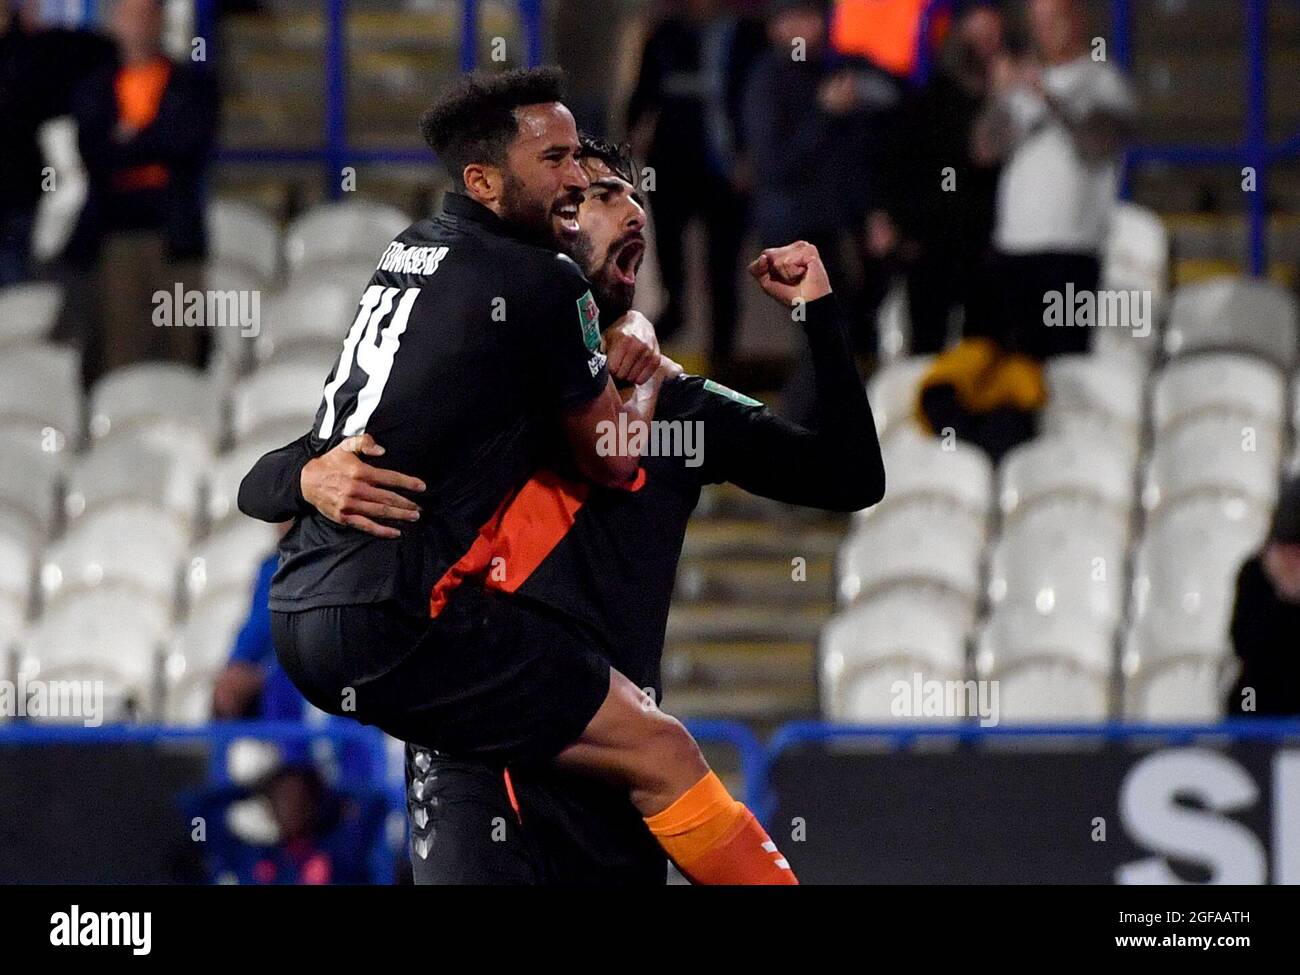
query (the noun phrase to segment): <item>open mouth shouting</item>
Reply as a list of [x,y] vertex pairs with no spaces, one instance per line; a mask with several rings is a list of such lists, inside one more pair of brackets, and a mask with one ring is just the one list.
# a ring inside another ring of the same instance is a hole
[[613,253],[609,263],[615,278],[621,283],[629,287],[634,287],[646,250],[645,239],[638,235],[630,238],[620,245]]

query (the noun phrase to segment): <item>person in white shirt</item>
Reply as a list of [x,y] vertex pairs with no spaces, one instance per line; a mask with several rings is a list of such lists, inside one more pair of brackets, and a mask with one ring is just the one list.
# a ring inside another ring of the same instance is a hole
[[1097,291],[1099,275],[1099,256],[1117,193],[1121,151],[1135,116],[1134,96],[1124,74],[1107,62],[1105,45],[1089,40],[1080,0],[1029,0],[1027,15],[1034,56],[1025,62],[1007,58],[995,66],[992,98],[974,133],[976,158],[1005,161],[999,182],[994,240],[998,286],[1004,302],[996,321],[984,323],[991,336],[1010,348],[1043,359],[1053,354],[1087,350],[1090,336],[1086,327],[1047,327],[1043,314],[1050,293]]

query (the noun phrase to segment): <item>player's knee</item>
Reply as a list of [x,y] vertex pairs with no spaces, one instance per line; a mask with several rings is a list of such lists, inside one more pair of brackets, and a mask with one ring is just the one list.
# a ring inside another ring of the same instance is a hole
[[688,787],[708,772],[708,765],[695,739],[679,720],[663,712],[655,710],[648,713],[646,747],[648,758],[661,773],[664,779],[677,786]]

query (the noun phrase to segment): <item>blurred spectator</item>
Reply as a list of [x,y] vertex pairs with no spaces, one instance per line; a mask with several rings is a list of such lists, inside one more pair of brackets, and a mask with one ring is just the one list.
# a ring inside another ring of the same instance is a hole
[[213,716],[220,719],[260,718],[278,720],[302,720],[307,705],[304,698],[278,664],[273,644],[269,600],[271,582],[278,565],[278,554],[271,553],[260,568],[247,619],[238,636],[228,662],[215,684],[212,708]]
[[1085,12],[1079,0],[1030,0],[1027,10],[1034,57],[1024,61],[1005,56],[994,65],[991,108],[976,125],[976,157],[983,160],[1006,159],[999,185],[994,243],[999,255],[996,282],[1003,296],[1002,314],[997,316],[1000,342],[1040,359],[1056,353],[1086,351],[1090,336],[1085,328],[1044,326],[1045,295],[1064,292],[1071,283],[1076,293],[1097,290],[1100,270],[1099,257],[1116,195],[1121,150],[1134,117],[1134,98],[1123,73],[1095,56],[1085,30]]
[[1245,562],[1238,575],[1231,630],[1234,651],[1240,662],[1239,676],[1225,703],[1228,716],[1300,716],[1300,477],[1290,479],[1281,492],[1270,533],[1262,551]]
[[[769,47],[752,71],[743,103],[743,129],[754,172],[754,221],[763,247],[804,239],[817,246],[845,311],[859,352],[874,348],[874,316],[888,282],[883,264],[867,257],[866,214],[880,208],[880,169],[901,94],[899,82],[863,59],[836,55],[827,44],[827,4],[821,0],[773,0],[768,19]],[[784,412],[798,422],[809,422],[812,397],[811,366],[805,353],[786,387]]]
[[170,62],[162,51],[163,10],[159,0],[118,0],[111,13],[110,27],[118,46],[122,67],[97,74],[80,87],[73,101],[80,149],[89,180],[88,198],[65,254],[71,266],[84,277],[97,270],[93,296],[85,296],[97,310],[97,328],[87,336],[89,358],[100,360],[105,370],[153,357],[199,365],[207,330],[175,322],[178,327],[155,327],[152,297],[157,291],[173,291],[179,283],[187,291],[204,291],[203,261],[206,251],[204,180],[216,129],[217,98],[209,73],[195,65]]
[[655,173],[654,193],[649,194],[660,270],[667,294],[667,304],[655,325],[660,339],[670,340],[683,323],[685,294],[684,241],[687,226],[698,216],[707,236],[707,260],[711,305],[711,358],[714,371],[725,374],[732,359],[737,312],[737,262],[745,226],[747,180],[740,151],[736,122],[745,78],[763,43],[760,25],[728,14],[719,0],[688,0],[682,8],[663,17],[648,35],[641,58],[639,76],[629,102],[626,122],[637,153]]
[[874,249],[895,251],[906,278],[912,354],[938,353],[946,344],[951,312],[958,308],[966,319],[988,317],[988,278],[999,167],[973,159],[972,132],[988,91],[993,63],[1005,56],[1003,15],[996,3],[974,2],[959,15],[944,62],[923,86],[909,93],[899,114],[907,123],[899,127],[890,155],[884,211],[873,212],[871,234]]
[[[919,41],[926,10],[934,0],[837,0],[832,21],[831,39],[836,51],[863,57],[900,78],[911,78],[917,70],[920,51]],[[945,32],[948,21],[950,1],[938,4],[930,26],[931,49],[937,48]]]
[[11,0],[0,0],[0,129],[4,134],[4,148],[0,155],[0,287],[30,278],[33,228],[43,189],[59,188],[59,174],[54,174],[54,184],[47,184],[43,172],[45,164],[36,134],[44,122],[69,113],[73,90],[87,77],[114,63],[114,48],[109,41],[91,32],[60,29],[42,29],[29,18],[19,18]]
[[[381,792],[367,791],[354,794],[330,788],[302,749],[293,749],[288,757],[253,789],[232,785],[209,790],[188,803],[188,815],[201,817],[206,824],[207,872],[218,883],[273,885],[319,885],[368,883],[372,878],[371,863],[377,848],[384,843],[385,801]],[[234,804],[260,799],[265,802],[274,835],[254,839],[231,813]]]

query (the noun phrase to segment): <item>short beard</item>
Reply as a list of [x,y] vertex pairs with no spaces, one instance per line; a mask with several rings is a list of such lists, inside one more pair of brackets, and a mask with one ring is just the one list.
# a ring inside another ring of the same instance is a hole
[[635,289],[615,280],[609,272],[611,261],[607,255],[606,263],[599,267],[594,266],[593,246],[589,235],[580,232],[570,251],[570,255],[579,265],[590,284],[604,322],[609,325],[622,318],[632,307]]
[[552,220],[551,205],[530,199],[524,193],[521,185],[508,170],[505,174],[501,202],[501,218],[520,237],[531,243],[554,250],[557,246]]

